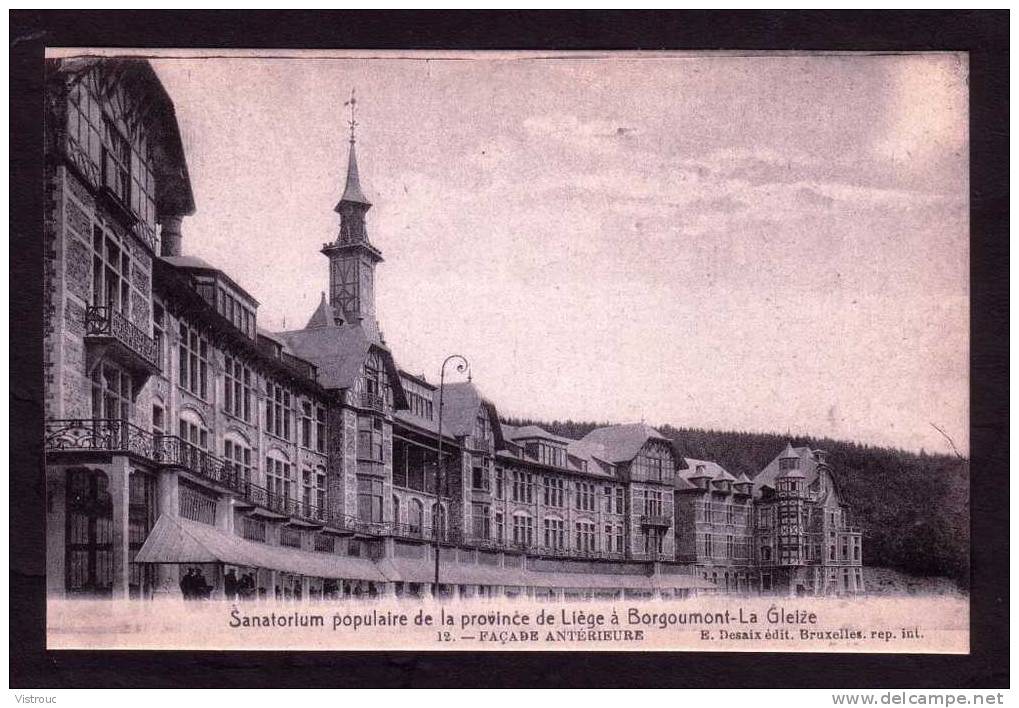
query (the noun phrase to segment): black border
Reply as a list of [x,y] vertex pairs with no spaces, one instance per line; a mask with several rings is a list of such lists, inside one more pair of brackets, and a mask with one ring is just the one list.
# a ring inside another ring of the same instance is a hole
[[[531,12],[425,11],[378,12],[128,11],[10,11],[11,70],[11,395],[11,580],[10,681],[11,687],[651,687],[738,687],[952,688],[1008,686],[1008,148],[1008,11]],[[73,652],[45,652],[44,619],[44,497],[41,471],[42,385],[41,354],[42,180],[41,168],[42,52],[49,46],[400,49],[689,49],[964,50],[970,52],[971,124],[971,367],[972,653],[967,656],[912,655],[643,653],[565,654],[539,653]]]

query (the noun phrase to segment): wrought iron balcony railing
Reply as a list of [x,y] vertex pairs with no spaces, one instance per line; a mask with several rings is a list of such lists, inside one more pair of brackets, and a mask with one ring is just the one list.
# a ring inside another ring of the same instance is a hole
[[384,411],[385,405],[385,400],[383,395],[369,392],[362,392],[360,395],[361,407],[379,411]]
[[466,440],[466,446],[468,450],[475,451],[490,455],[493,454],[494,445],[492,441],[478,436],[468,436]]
[[643,527],[648,527],[667,528],[672,526],[672,519],[669,515],[663,514],[642,514],[640,517],[640,525]]
[[151,432],[120,419],[62,419],[60,420],[47,420],[45,426],[44,449],[49,452],[69,450],[80,451],[96,451],[130,453],[154,461],[159,453],[157,438]]
[[108,339],[122,346],[127,353],[137,358],[142,366],[157,371],[160,367],[159,352],[155,340],[135,325],[120,311],[109,305],[91,305],[86,308],[85,317],[85,337]]

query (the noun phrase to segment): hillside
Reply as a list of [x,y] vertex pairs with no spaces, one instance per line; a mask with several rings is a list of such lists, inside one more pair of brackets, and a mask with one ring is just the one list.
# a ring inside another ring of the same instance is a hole
[[[775,434],[689,429],[664,425],[657,429],[674,441],[682,456],[716,461],[735,475],[745,471],[752,478],[790,441],[796,446],[805,445],[826,450],[844,493],[854,509],[856,520],[864,531],[864,565],[893,568],[920,577],[947,576],[964,588],[968,585],[969,539],[969,462],[952,456],[909,452],[825,438],[791,437]],[[609,423],[507,419],[510,425],[536,424],[556,434],[578,439],[595,428]]]

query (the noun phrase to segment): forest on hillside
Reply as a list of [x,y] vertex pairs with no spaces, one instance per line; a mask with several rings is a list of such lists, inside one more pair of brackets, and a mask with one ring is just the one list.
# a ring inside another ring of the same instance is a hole
[[[744,471],[752,478],[781,452],[786,443],[826,450],[846,500],[852,505],[855,522],[863,528],[864,565],[891,567],[916,575],[950,577],[964,588],[968,587],[969,549],[969,461],[955,456],[910,452],[831,439],[775,434],[681,428],[666,425],[656,428],[665,436],[673,440],[681,456],[718,462],[735,476]],[[545,421],[522,419],[507,419],[509,425],[534,424],[556,434],[580,439],[594,428],[610,424],[605,422]]]

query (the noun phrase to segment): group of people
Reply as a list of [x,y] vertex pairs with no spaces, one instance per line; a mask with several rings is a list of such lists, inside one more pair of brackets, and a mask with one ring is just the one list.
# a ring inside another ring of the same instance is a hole
[[201,569],[195,568],[188,568],[185,574],[180,581],[180,589],[185,600],[207,599],[211,596],[212,586],[208,584]]
[[245,600],[255,599],[256,594],[256,586],[254,574],[252,572],[248,572],[238,578],[234,569],[230,569],[224,576],[224,588],[227,599],[233,601],[238,599]]

